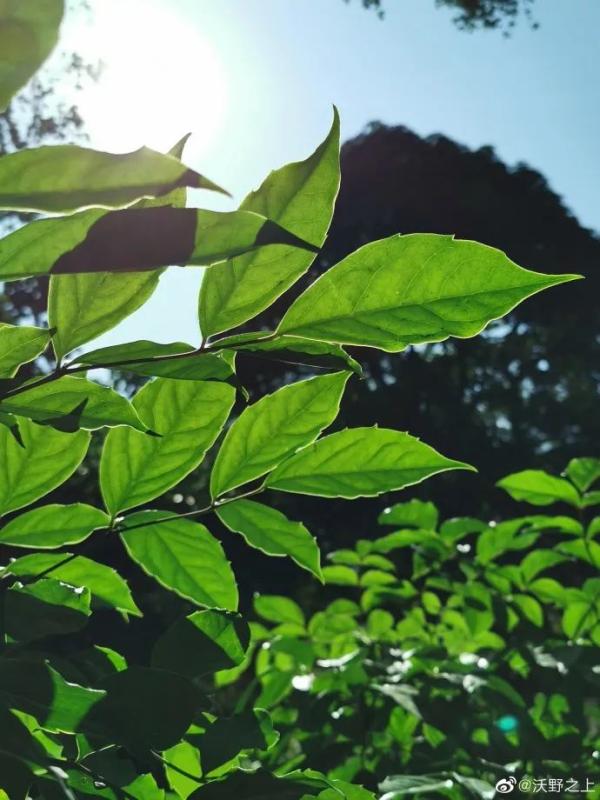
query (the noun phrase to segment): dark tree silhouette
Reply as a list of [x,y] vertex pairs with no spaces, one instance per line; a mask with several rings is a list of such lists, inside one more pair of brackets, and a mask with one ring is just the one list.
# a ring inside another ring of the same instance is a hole
[[[508,34],[513,28],[521,15],[535,28],[537,24],[532,17],[532,6],[535,0],[435,0],[436,5],[440,7],[449,7],[457,12],[453,19],[456,25],[462,30],[471,31],[479,29],[499,29]],[[390,8],[394,0],[359,0],[365,8],[375,10],[380,17],[384,18],[386,8]]]

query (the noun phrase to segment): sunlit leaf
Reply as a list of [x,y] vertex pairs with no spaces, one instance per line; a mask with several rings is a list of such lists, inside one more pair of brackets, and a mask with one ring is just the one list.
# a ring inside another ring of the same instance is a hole
[[182,381],[159,378],[145,385],[133,399],[133,407],[159,436],[151,436],[126,428],[111,430],[105,441],[100,464],[100,479],[102,494],[107,508],[111,514],[139,505],[157,497],[178,483],[202,461],[207,450],[215,441],[227,419],[235,398],[235,390],[227,384],[212,382]]
[[75,503],[68,505],[52,504],[30,510],[11,520],[0,531],[0,542],[11,546],[33,548],[50,549],[81,542],[95,530],[107,525],[109,520],[106,514],[98,509],[84,503]]
[[105,426],[110,427],[124,425],[146,432],[148,428],[140,418],[128,400],[110,388],[85,379],[72,376],[64,376],[56,380],[27,389],[16,395],[0,400],[0,410],[30,418],[37,422],[55,421],[72,410],[79,410],[77,427],[92,430]]
[[57,42],[60,23],[64,12],[64,0],[18,0],[18,2],[5,2],[0,7],[0,112],[5,110],[14,94],[22,88],[50,54]]
[[[143,511],[127,517],[124,521],[121,537],[130,556],[141,566],[144,571],[168,589],[200,605],[234,611],[238,608],[238,594],[233,573],[220,544],[203,525],[181,518],[160,522],[170,515],[160,511]],[[133,529],[135,525],[145,526]]]
[[70,212],[80,208],[98,206],[106,208],[116,208],[128,205],[139,198],[160,196],[180,186],[209,189],[222,192],[220,188],[170,155],[165,155],[144,147],[134,152],[123,154],[108,153],[74,145],[61,144],[21,150],[0,158],[0,208],[14,210],[60,212]]
[[328,497],[342,497],[350,499],[362,496],[374,496],[420,482],[426,478],[441,472],[456,469],[473,470],[469,465],[448,459],[410,435],[394,430],[375,428],[353,428],[329,435],[306,447],[282,463],[267,479],[267,487],[284,491]]
[[498,250],[478,243],[435,234],[412,234],[403,236],[396,235],[364,246],[330,269],[316,281],[293,303],[281,321],[277,332],[326,341],[375,347],[392,352],[400,351],[410,344],[441,341],[451,336],[463,338],[476,335],[492,320],[501,317],[527,297],[548,287],[575,279],[574,275],[545,275],[520,268]]
[[398,503],[391,507],[386,508],[378,517],[379,524],[388,525],[393,525],[399,527],[413,527],[423,529],[436,530],[439,516],[438,510],[434,504],[430,502],[425,502],[418,499],[413,499],[406,502]]
[[305,621],[304,613],[298,604],[290,598],[284,596],[270,595],[257,595],[254,599],[254,608],[257,614],[270,622],[281,623],[293,623],[304,627]]
[[319,548],[315,539],[301,522],[291,522],[284,514],[275,509],[253,501],[242,499],[232,503],[228,503],[217,509],[217,514],[223,523],[231,530],[241,534],[248,544],[261,550],[269,555],[291,557],[295,562],[320,578],[321,574]]
[[566,470],[566,474],[575,485],[580,492],[587,492],[591,485],[600,478],[600,459],[588,457],[589,458],[574,458],[568,464]]
[[21,508],[42,497],[65,481],[78,467],[87,451],[90,439],[89,432],[80,431],[74,434],[65,434],[49,428],[42,427],[24,418],[18,418],[19,429],[24,447],[14,438],[9,428],[0,425],[0,452],[3,456],[0,460],[0,515]]
[[[253,317],[266,308],[306,271],[314,259],[314,255],[279,244],[247,255],[241,255],[215,267],[204,276],[200,294],[199,311],[200,326],[205,337],[232,328]],[[319,247],[323,244],[332,216],[339,185],[339,118],[336,110],[332,126],[327,137],[311,156],[303,161],[290,164],[270,174],[259,188],[248,195],[240,206],[242,210],[255,212],[268,217],[303,239]]]
[[540,470],[525,470],[508,476],[499,481],[496,485],[506,491],[516,500],[528,502],[533,505],[542,506],[549,505],[556,502],[564,502],[579,508],[579,495],[577,491],[569,481],[551,475]]
[[340,401],[349,373],[336,373],[297,382],[262,398],[254,404],[245,409],[229,430],[218,453],[211,476],[211,495],[215,497],[263,475],[299,448],[313,441],[337,416]]
[[47,329],[23,326],[0,325],[0,377],[12,377],[19,366],[33,360],[44,351],[50,340],[50,331]]

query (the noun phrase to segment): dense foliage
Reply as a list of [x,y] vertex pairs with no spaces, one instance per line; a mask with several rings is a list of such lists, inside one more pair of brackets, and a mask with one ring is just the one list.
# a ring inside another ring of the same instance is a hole
[[[240,797],[368,800],[376,790],[391,798],[424,786],[457,797],[488,794],[498,766],[480,763],[486,730],[473,740],[446,722],[438,707],[470,691],[475,716],[490,708],[487,691],[509,703],[516,728],[503,731],[501,756],[520,748],[518,724],[537,725],[543,737],[575,733],[582,767],[590,760],[585,683],[579,699],[532,699],[525,688],[509,690],[506,670],[526,678],[531,659],[512,640],[524,623],[557,636],[556,616],[563,608],[562,631],[588,656],[588,638],[598,641],[597,578],[539,593],[539,573],[574,558],[596,567],[595,521],[587,526],[535,516],[490,527],[476,520],[453,520],[438,527],[435,507],[415,502],[393,506],[383,520],[398,530],[332,555],[332,566],[322,567],[318,544],[305,525],[277,510],[278,492],[348,500],[381,496],[450,470],[474,468],[393,427],[359,426],[323,432],[336,421],[346,386],[362,377],[361,367],[345,346],[397,353],[410,346],[474,336],[532,294],[575,278],[525,270],[492,246],[430,233],[393,235],[365,245],[339,261],[291,302],[272,331],[230,332],[266,310],[309,269],[327,236],[339,184],[339,122],[336,112],[329,135],[310,157],[275,171],[231,213],[185,207],[187,187],[223,192],[220,187],[181,161],[184,139],[167,155],[145,149],[119,156],[65,144],[24,150],[0,157],[0,209],[44,215],[0,239],[0,279],[7,282],[49,276],[48,326],[0,324],[0,541],[10,554],[0,574],[0,791],[11,800],[97,797],[151,800]],[[361,587],[356,598],[339,597],[309,620],[291,598],[262,595],[254,610],[276,628],[251,624],[241,614],[235,572],[213,530],[217,521],[266,556],[290,557],[313,585]],[[133,342],[79,354],[78,349],[123,320],[150,297],[167,265],[208,267],[198,299],[200,344]],[[542,505],[559,499],[581,509],[597,502],[598,462],[590,459],[569,464],[567,480],[529,471],[510,476],[503,484],[513,497]],[[32,57],[19,50],[17,69],[0,74],[0,95],[7,99],[40,63],[41,43],[54,40],[60,3],[4,5],[0,22],[25,30]],[[304,376],[249,404],[235,369],[244,353],[284,362]],[[80,469],[93,438],[101,449],[98,478],[101,503],[55,502],[52,494]],[[132,630],[144,625],[153,603],[171,610],[169,625],[145,627],[146,650],[131,660],[99,618],[126,619]],[[163,509],[163,498],[196,469],[210,473],[207,506],[180,515]],[[146,574],[156,591],[141,601],[118,570],[94,554],[106,540]],[[149,379],[132,399],[86,376],[93,369],[125,371]],[[532,548],[540,532],[558,529],[575,537],[553,554]],[[414,547],[412,570],[396,573],[395,550]],[[389,764],[388,745],[400,744],[403,777]],[[438,691],[427,672],[442,667],[452,678]],[[497,560],[526,546],[533,550],[517,565]],[[288,700],[294,682],[310,702],[307,710]],[[26,367],[43,353],[49,367],[32,378]],[[477,536],[476,559],[463,559],[466,537]],[[349,690],[359,706],[344,709]],[[534,749],[525,767],[543,759]],[[459,753],[450,768],[447,751]],[[252,661],[257,677],[246,679]],[[497,612],[498,596],[509,602]]]

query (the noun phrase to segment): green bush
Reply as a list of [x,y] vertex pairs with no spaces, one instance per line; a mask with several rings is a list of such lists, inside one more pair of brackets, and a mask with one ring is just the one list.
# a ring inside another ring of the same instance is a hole
[[[419,681],[406,694],[391,680],[388,695],[373,686],[358,657],[336,643],[338,621],[352,637],[380,639],[375,670],[395,664],[391,639],[429,640],[444,591],[457,598],[445,642],[450,660],[460,651],[496,650],[501,636],[492,630],[486,585],[478,596],[480,558],[463,590],[431,584],[426,541],[440,538],[428,525],[406,584],[430,583],[401,626],[380,604],[385,595],[404,597],[384,554],[357,552],[367,567],[358,578],[353,563],[321,568],[319,546],[301,521],[290,520],[268,503],[272,491],[334,498],[372,497],[409,486],[443,471],[473,468],[443,455],[405,432],[374,427],[323,433],[336,419],[346,384],[361,367],[343,348],[348,345],[399,352],[409,345],[475,335],[531,294],[577,277],[525,271],[493,247],[433,234],[394,236],[366,245],[331,268],[290,305],[275,331],[229,332],[267,308],[307,271],[327,235],[339,183],[339,124],[336,112],[329,135],[308,159],[273,172],[234,212],[217,212],[185,207],[187,187],[224,191],[181,161],[184,139],[167,156],[147,149],[117,156],[67,144],[24,150],[0,158],[0,208],[45,214],[0,240],[0,281],[49,276],[48,328],[0,325],[0,543],[11,549],[0,577],[0,789],[10,800],[99,797],[156,800],[167,798],[370,798],[371,792],[351,782],[357,776],[375,786],[371,723],[363,725],[360,769],[345,763],[316,772],[293,741],[310,741],[311,725],[298,739],[285,703],[297,657],[312,665],[312,644],[304,640],[304,614],[291,599],[258,598],[257,612],[280,625],[275,636],[290,640],[291,653],[281,652],[287,669],[270,668],[281,639],[257,656],[258,679],[225,694],[238,699],[229,708],[220,687],[244,669],[255,642],[268,633],[240,617],[236,578],[220,542],[198,518],[215,519],[269,556],[288,556],[318,581],[360,581],[373,605],[363,627],[356,604],[339,597],[340,614],[318,613],[310,631],[341,665],[321,678],[344,691],[345,676],[354,670],[367,715],[378,697],[401,696],[392,730],[380,734],[405,743],[405,763],[426,745],[401,737],[405,724],[443,748],[449,732],[413,714]],[[126,318],[152,295],[164,268],[172,265],[208,267],[198,300],[200,344],[133,342],[81,354],[76,350]],[[146,629],[146,653],[139,663],[128,662],[98,619],[120,614],[136,630],[145,609],[117,568],[128,557],[156,583],[152,602],[179,610],[174,624]],[[247,353],[310,367],[313,374],[247,405],[235,375],[236,356]],[[43,502],[81,467],[93,437],[101,437],[99,485],[103,508],[80,502]],[[211,472],[207,507],[178,515],[161,510],[161,498],[198,467]],[[49,19],[20,12],[40,5],[23,1],[16,24],[11,3],[0,22],[38,31],[51,43],[58,4],[46,3]],[[99,367],[152,378],[131,399],[86,375]],[[584,584],[570,613],[568,635],[596,634],[588,584]],[[534,625],[544,611],[524,584],[507,610],[507,627],[525,616]],[[40,49],[29,60],[20,52],[18,81],[11,71],[0,73],[0,99],[7,99],[40,62]],[[525,473],[509,491],[540,500],[556,489]],[[96,542],[110,543],[110,565],[91,557]],[[550,727],[564,712],[534,706]],[[31,379],[26,366],[44,353],[41,372]],[[558,481],[568,503],[576,494],[570,483]],[[472,764],[458,780],[471,791]],[[268,708],[283,729],[282,745]],[[586,555],[595,543],[579,538]]]

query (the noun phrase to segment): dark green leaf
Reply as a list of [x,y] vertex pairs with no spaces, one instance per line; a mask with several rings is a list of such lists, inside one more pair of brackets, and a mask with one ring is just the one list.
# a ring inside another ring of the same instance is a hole
[[28,586],[15,585],[7,591],[5,601],[5,621],[6,631],[11,638],[17,641],[30,641],[48,636],[68,634],[81,630],[87,623],[90,612],[90,593],[88,589],[75,587],[66,583],[48,578],[36,582]]
[[[141,566],[144,571],[165,587],[200,605],[236,611],[238,602],[238,594],[233,573],[220,544],[203,525],[181,518],[171,518],[161,523],[170,515],[160,511],[143,511],[127,517],[123,523],[124,530],[121,537],[130,556]],[[137,525],[144,525],[136,529],[132,528]]]
[[88,432],[81,431],[74,434],[67,434],[37,425],[29,420],[19,417],[18,423],[23,445],[16,441],[8,427],[0,426],[0,452],[3,456],[0,460],[0,515],[20,508],[40,498],[61,484],[74,472],[81,462],[88,448],[90,437]]
[[266,751],[274,745],[279,737],[273,728],[270,716],[264,709],[255,709],[229,718],[219,718],[209,725],[203,734],[194,738],[194,743],[199,749],[201,756],[201,765],[204,776],[209,774],[219,767],[229,762],[245,750],[257,750]]
[[114,516],[117,512],[140,505],[161,495],[180,481],[201,463],[208,449],[215,441],[228,417],[235,398],[235,390],[230,385],[214,382],[184,381],[158,378],[144,386],[133,399],[133,408],[159,436],[149,436],[129,428],[116,429],[109,432],[103,448],[100,466],[100,481],[103,498],[109,512]]
[[329,270],[309,287],[292,305],[281,322],[277,332],[343,344],[365,345],[393,352],[400,351],[410,344],[441,341],[451,336],[464,338],[476,335],[492,320],[501,317],[530,295],[556,284],[575,279],[573,275],[545,275],[521,269],[498,250],[478,243],[435,234],[412,234],[403,236],[396,235],[364,246]]
[[320,553],[318,545],[315,539],[302,523],[289,521],[286,516],[277,510],[253,501],[241,499],[233,503],[228,503],[217,509],[217,514],[223,523],[231,530],[241,534],[248,544],[261,550],[269,555],[280,556],[289,556],[299,565],[321,578]]
[[70,505],[51,504],[31,510],[13,519],[0,530],[0,542],[13,546],[33,548],[50,549],[78,543],[84,540],[95,530],[106,526],[109,522],[108,516],[98,509],[82,503],[75,503]]
[[22,88],[50,54],[57,42],[60,24],[64,10],[63,0],[18,0],[18,2],[4,2],[0,8],[0,112],[5,110],[14,94]]
[[208,610],[195,612],[173,624],[157,641],[153,651],[152,666],[171,671],[192,678],[226,669],[230,669],[241,664],[245,659],[250,640],[250,632],[247,624],[240,616],[217,611]]
[[[314,259],[314,254],[284,246],[277,245],[246,255],[242,255],[214,268],[204,276],[200,294],[199,311],[200,326],[205,337],[234,327],[250,319],[266,308],[306,271]],[[325,140],[310,157],[301,162],[290,164],[270,174],[257,191],[250,193],[239,207],[243,210],[258,213],[268,217],[303,239],[319,247],[323,244],[332,216],[339,185],[339,118],[336,110],[331,130]]]
[[373,427],[348,429],[332,434],[301,450],[281,464],[268,478],[266,486],[284,491],[328,497],[342,497],[350,499],[362,496],[374,496],[409,485],[417,483],[434,474],[453,469],[473,469],[469,465],[443,457],[432,448],[403,432]]
[[341,398],[349,373],[336,373],[296,382],[262,398],[257,402],[245,409],[229,430],[218,453],[211,476],[211,495],[215,497],[263,475],[301,447],[310,443],[337,417]]

